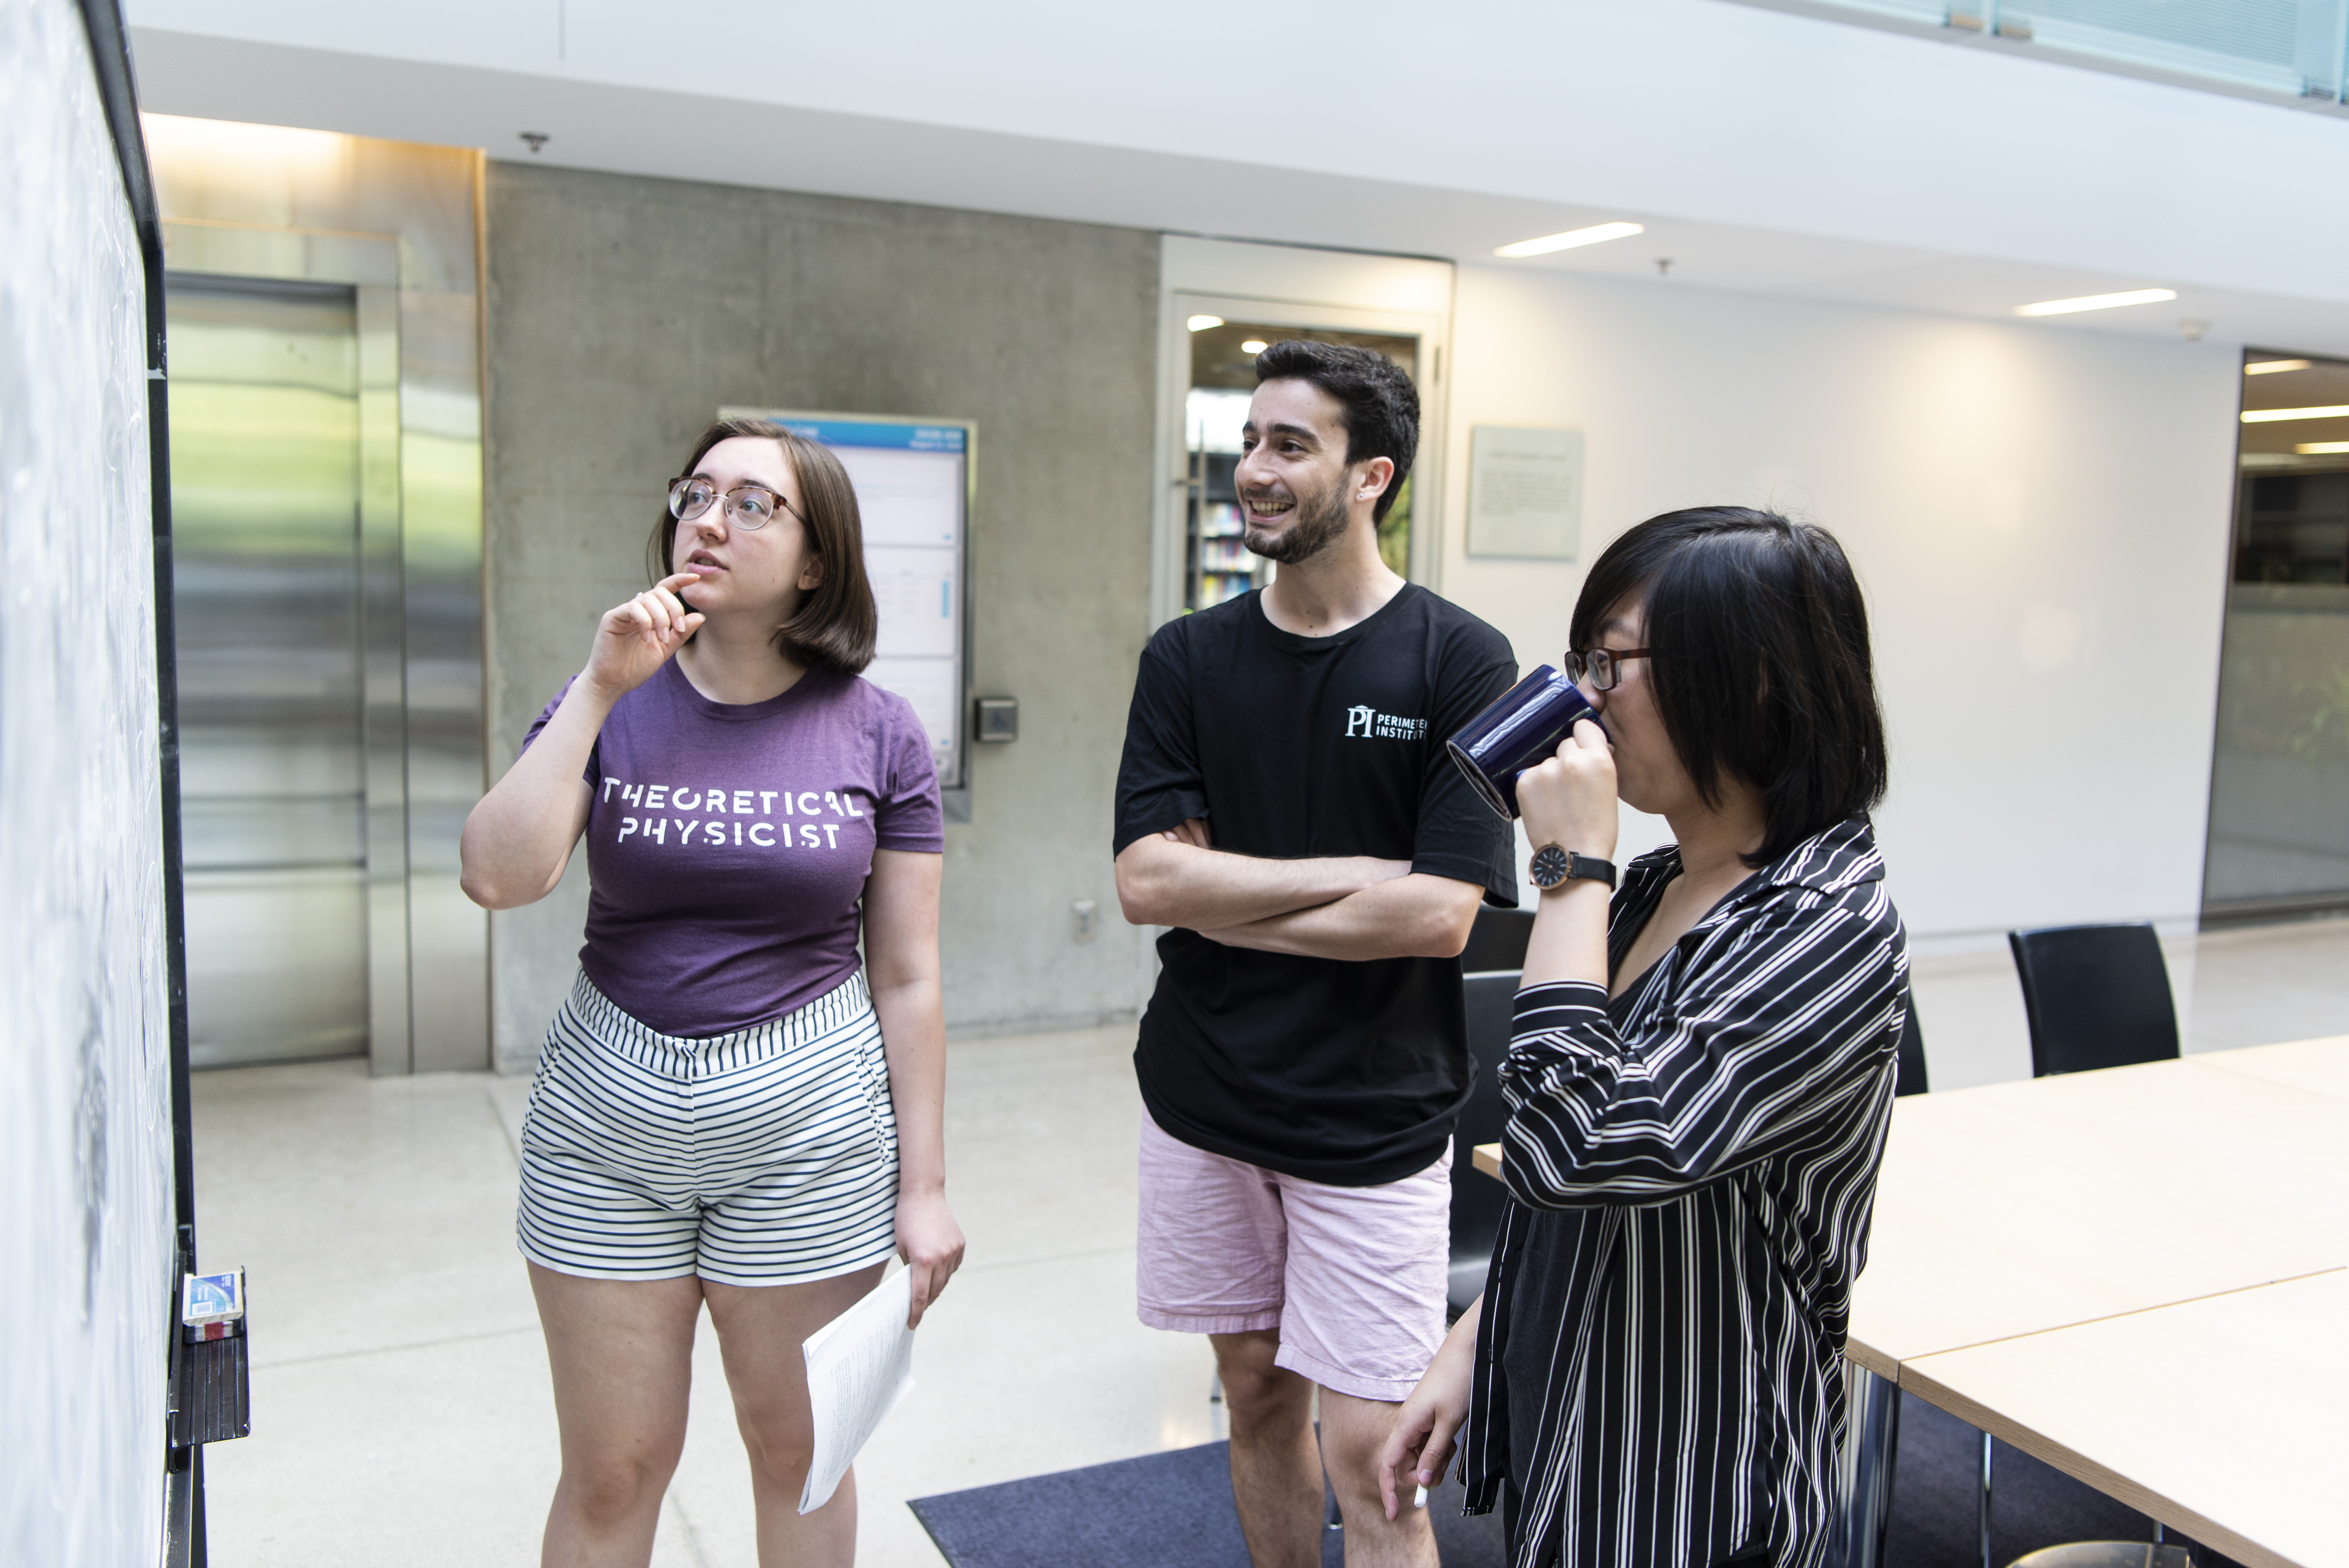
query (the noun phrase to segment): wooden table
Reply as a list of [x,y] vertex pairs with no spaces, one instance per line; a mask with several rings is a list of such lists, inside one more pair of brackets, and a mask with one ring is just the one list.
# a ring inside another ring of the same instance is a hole
[[2252,1568],[2335,1568],[2349,1563],[2349,1272],[2338,1270],[1907,1361],[1899,1370],[1899,1387]]
[[[2256,1568],[2349,1568],[2349,1036],[1899,1099],[1878,1185],[1868,1264],[1855,1288],[1847,1360]],[[1499,1175],[1501,1145],[1474,1150],[1477,1168]]]
[[1920,1357],[2349,1266],[2349,1102],[2285,1080],[2320,1078],[2336,1063],[2349,1080],[2349,1039],[2221,1054],[2251,1060],[2221,1065],[2218,1055],[1899,1099],[1879,1177],[1867,1267],[1855,1285],[1848,1357],[1881,1377]]
[[2202,1054],[2187,1059],[2199,1066],[2242,1074],[2311,1093],[2349,1100],[2349,1037],[2333,1037]]

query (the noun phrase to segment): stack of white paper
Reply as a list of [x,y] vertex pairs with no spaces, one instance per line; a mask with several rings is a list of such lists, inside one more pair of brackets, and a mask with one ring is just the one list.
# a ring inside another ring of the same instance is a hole
[[914,1385],[910,1370],[914,1335],[905,1325],[910,1309],[910,1273],[901,1269],[802,1344],[813,1426],[813,1450],[798,1511],[804,1515],[827,1502],[867,1439]]

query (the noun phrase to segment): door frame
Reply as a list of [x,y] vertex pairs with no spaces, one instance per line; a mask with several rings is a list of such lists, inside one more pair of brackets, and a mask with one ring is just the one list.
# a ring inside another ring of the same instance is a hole
[[[1269,325],[1416,336],[1424,351],[1417,377],[1422,423],[1414,461],[1410,581],[1441,591],[1446,437],[1455,269],[1449,261],[1377,253],[1335,251],[1166,233],[1161,235],[1158,380],[1154,451],[1151,570],[1147,633],[1183,613],[1190,465],[1185,414],[1190,371],[1188,316],[1201,312]],[[1135,1011],[1145,1011],[1156,985],[1158,927],[1148,927],[1136,948]]]
[[1440,590],[1443,560],[1444,468],[1454,269],[1449,261],[1167,235],[1161,239],[1159,365],[1154,469],[1149,630],[1182,614],[1189,458],[1185,415],[1190,372],[1188,316],[1200,313],[1279,325],[1414,336],[1423,346],[1418,376],[1422,423],[1413,476],[1410,580]]

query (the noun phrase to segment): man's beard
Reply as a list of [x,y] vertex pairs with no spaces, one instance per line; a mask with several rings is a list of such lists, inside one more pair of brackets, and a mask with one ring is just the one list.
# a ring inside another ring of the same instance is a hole
[[1278,535],[1248,524],[1243,541],[1250,552],[1282,564],[1297,564],[1322,552],[1344,534],[1349,523],[1349,510],[1340,492],[1343,486],[1334,484],[1311,496],[1298,495],[1292,524]]

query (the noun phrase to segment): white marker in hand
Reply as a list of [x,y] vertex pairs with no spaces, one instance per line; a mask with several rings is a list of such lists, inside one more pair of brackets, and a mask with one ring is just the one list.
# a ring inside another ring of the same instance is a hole
[[1428,1492],[1425,1485],[1416,1486],[1413,1501],[1413,1508],[1424,1509],[1427,1503]]

